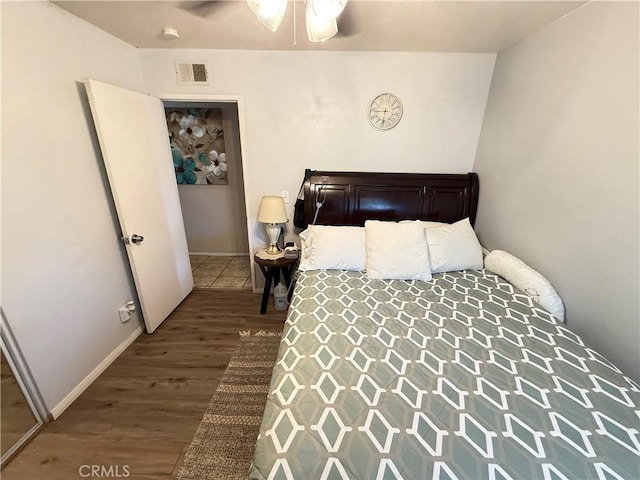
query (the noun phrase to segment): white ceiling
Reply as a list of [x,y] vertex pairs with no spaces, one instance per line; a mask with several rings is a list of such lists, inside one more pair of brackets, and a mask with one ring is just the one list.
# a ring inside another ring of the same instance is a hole
[[[324,50],[467,52],[498,52],[538,30],[545,25],[586,3],[582,1],[527,1],[519,0],[497,1],[373,0],[350,0],[338,21],[339,31],[337,36],[323,43],[312,43],[307,40],[304,25],[304,0],[296,1],[296,42],[294,46],[294,10],[292,1],[288,7],[286,17],[277,32],[273,33],[261,24],[243,0],[185,1],[113,1],[74,0],[52,2],[132,45],[142,48],[190,48],[268,50]],[[180,39],[170,41],[162,39],[161,32],[164,27],[176,28],[180,33]]]

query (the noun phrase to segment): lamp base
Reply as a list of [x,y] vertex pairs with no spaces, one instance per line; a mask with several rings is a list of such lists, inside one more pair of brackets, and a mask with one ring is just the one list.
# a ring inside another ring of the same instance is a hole
[[266,253],[270,255],[275,255],[279,254],[281,250],[280,249],[277,245],[276,243],[270,243],[268,247],[266,249]]
[[266,254],[273,255],[280,253],[280,249],[277,244],[280,234],[281,230],[279,224],[266,224],[265,226],[268,238],[269,238],[269,245],[266,250]]

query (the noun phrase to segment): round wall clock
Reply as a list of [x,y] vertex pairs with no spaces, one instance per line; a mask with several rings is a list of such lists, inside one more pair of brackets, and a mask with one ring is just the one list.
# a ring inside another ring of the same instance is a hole
[[403,111],[402,101],[396,95],[389,93],[381,93],[370,102],[368,110],[368,117],[370,125],[379,130],[388,130],[396,126],[402,117]]

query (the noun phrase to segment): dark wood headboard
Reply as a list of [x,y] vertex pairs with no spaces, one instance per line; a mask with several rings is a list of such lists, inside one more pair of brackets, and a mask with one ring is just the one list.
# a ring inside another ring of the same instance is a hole
[[366,219],[385,220],[425,220],[446,222],[451,223],[469,216],[472,226],[475,222],[478,200],[478,177],[476,173],[460,174],[424,174],[315,171],[304,183],[305,207],[305,219],[308,224],[313,222],[316,202],[324,200],[324,204],[319,210],[316,224],[325,225],[344,225],[363,226]]

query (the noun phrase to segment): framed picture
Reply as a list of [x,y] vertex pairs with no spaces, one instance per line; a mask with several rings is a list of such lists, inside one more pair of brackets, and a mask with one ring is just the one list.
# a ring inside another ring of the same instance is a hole
[[225,149],[224,134],[222,126],[222,110],[218,108],[166,108],[165,111],[177,184],[196,185],[228,185],[227,164]]

